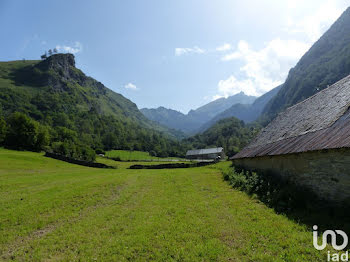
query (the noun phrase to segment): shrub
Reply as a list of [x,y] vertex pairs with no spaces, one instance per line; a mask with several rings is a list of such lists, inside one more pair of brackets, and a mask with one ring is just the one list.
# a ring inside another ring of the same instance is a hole
[[95,161],[96,157],[96,154],[94,150],[86,146],[76,144],[71,141],[65,141],[63,142],[56,142],[52,143],[51,149],[53,153],[67,157],[74,159],[82,160],[86,161],[91,162]]
[[80,155],[81,159],[86,161],[91,162],[95,161],[96,157],[96,154],[94,150],[89,147],[85,146],[81,146],[77,147],[80,149]]
[[150,156],[157,156],[156,152],[153,150],[152,150],[149,152]]
[[15,112],[8,118],[7,125],[7,129],[4,143],[6,147],[15,149],[24,150],[39,151],[49,144],[49,140],[50,140],[47,128],[40,125],[40,124],[24,114],[19,112]]
[[43,150],[44,149],[49,145],[50,141],[49,128],[45,126],[39,125],[37,137],[36,150],[37,151]]
[[293,183],[280,177],[265,173],[264,174],[242,170],[238,171],[234,168],[230,168],[223,171],[224,179],[228,181],[233,187],[246,192],[251,195],[253,194],[258,196],[260,200],[279,211],[284,211],[296,208],[303,208],[310,204],[307,199],[315,199],[314,194],[309,190],[305,188],[301,188]]
[[96,154],[101,154],[105,155],[106,154],[105,151],[99,148],[97,149],[95,149]]
[[76,141],[78,139],[78,135],[77,132],[74,131],[65,127],[59,126],[54,129],[56,133],[56,137],[57,141],[63,141],[67,140]]
[[0,146],[3,143],[6,135],[6,129],[7,131],[6,124],[6,123],[3,117],[0,117]]

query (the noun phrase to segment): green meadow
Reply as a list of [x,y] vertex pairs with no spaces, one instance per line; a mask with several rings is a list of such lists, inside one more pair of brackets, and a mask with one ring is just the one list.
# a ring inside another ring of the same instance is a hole
[[[151,161],[149,160],[155,161],[160,160],[164,160],[164,159],[153,156],[152,156],[147,152],[137,151],[117,150],[106,151],[106,156],[112,158],[118,158],[122,161],[133,161],[131,160],[140,161],[144,160]],[[165,159],[177,159],[179,158],[175,158],[169,157]]]
[[311,229],[290,220],[286,216],[276,214],[273,210],[242,192],[232,189],[222,178],[221,169],[230,166],[229,162],[198,168],[151,170],[133,170],[127,169],[133,162],[118,162],[101,158],[97,160],[116,166],[118,169],[98,169],[79,166],[44,157],[42,153],[23,152],[0,149],[0,261],[246,261],[325,261],[326,255],[313,248]]

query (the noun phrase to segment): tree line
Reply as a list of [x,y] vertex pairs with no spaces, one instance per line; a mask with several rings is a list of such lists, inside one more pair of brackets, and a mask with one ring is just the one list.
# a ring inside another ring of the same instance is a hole
[[238,119],[234,117],[230,117],[219,121],[203,133],[194,136],[187,139],[183,141],[191,146],[189,147],[196,148],[219,147],[223,147],[226,155],[231,156],[237,153],[247,145],[257,134],[260,130],[261,126],[255,123],[253,124],[245,124],[244,121]]
[[244,122],[233,117],[228,119],[221,120],[216,124],[205,132],[186,139],[182,141],[174,141],[166,139],[156,132],[147,129],[136,131],[139,129],[131,123],[127,124],[126,130],[116,119],[108,118],[97,122],[86,119],[87,115],[83,117],[79,117],[78,125],[81,133],[69,128],[73,128],[73,123],[66,115],[61,113],[43,123],[34,120],[25,114],[20,112],[14,112],[5,120],[4,116],[0,116],[0,145],[4,146],[11,149],[36,151],[40,151],[44,150],[76,159],[88,161],[94,161],[97,153],[103,153],[106,151],[115,149],[144,151],[149,152],[151,156],[166,157],[170,156],[177,157],[184,157],[187,150],[195,148],[223,147],[228,156],[234,155],[250,142],[260,129],[260,126],[254,125],[245,125]]
[[6,122],[3,116],[0,116],[0,146],[5,146],[6,148],[20,150],[26,150],[39,152],[43,150],[48,151],[76,159],[88,161],[94,161],[96,156],[95,151],[88,147],[76,141],[68,140],[52,142],[54,140],[50,133],[52,133],[49,126],[43,125],[24,114],[20,112],[15,112],[9,116]]

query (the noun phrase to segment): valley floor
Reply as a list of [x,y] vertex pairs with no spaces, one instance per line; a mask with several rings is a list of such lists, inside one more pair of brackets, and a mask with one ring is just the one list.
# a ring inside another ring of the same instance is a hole
[[198,168],[163,170],[130,170],[125,168],[134,163],[126,163],[112,162],[119,167],[114,170],[83,167],[47,158],[37,153],[11,151],[0,148],[0,261],[143,261],[324,261],[326,256],[313,248],[311,230],[290,220],[243,193],[232,189],[222,178],[220,168],[229,166],[229,162]]

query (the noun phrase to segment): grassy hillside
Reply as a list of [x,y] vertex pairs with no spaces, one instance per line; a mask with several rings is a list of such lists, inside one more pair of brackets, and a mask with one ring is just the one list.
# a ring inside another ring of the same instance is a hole
[[0,149],[0,260],[27,261],[181,261],[319,261],[327,256],[312,247],[312,231],[304,226],[290,220],[241,192],[234,190],[223,180],[220,170],[230,163],[221,163],[216,166],[197,168],[166,170],[128,170],[121,166],[115,170],[103,170],[78,166],[43,157],[40,153],[21,152]]
[[330,28],[310,49],[300,60],[295,67],[291,69],[287,78],[281,89],[278,93],[267,105],[264,110],[264,118],[272,118],[278,113],[284,109],[301,101],[313,95],[319,91],[336,82],[346,76],[350,74],[350,8],[348,8],[334,24]]
[[55,54],[43,61],[22,61],[0,62],[0,118],[2,112],[6,118],[15,111],[23,112],[44,125],[50,127],[51,137],[55,140],[62,140],[67,139],[67,133],[73,136],[83,144],[88,145],[93,148],[138,150],[149,151],[153,150],[159,155],[178,154],[182,147],[172,138],[182,136],[179,131],[172,131],[149,120],[140,112],[135,104],[129,100],[107,88],[101,83],[86,75],[75,67],[74,55],[68,54]]

